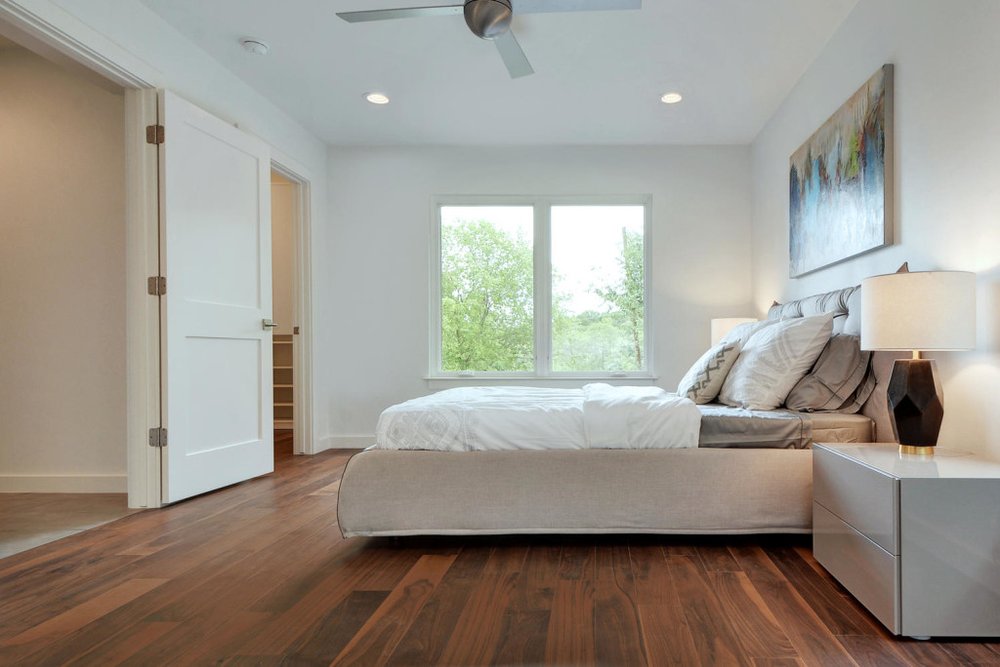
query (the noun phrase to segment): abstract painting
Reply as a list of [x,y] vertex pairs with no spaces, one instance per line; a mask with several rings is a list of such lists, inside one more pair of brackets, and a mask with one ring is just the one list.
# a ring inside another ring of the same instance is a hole
[[796,277],[891,243],[893,223],[892,208],[892,93],[893,65],[885,65],[873,76],[790,157],[790,277]]

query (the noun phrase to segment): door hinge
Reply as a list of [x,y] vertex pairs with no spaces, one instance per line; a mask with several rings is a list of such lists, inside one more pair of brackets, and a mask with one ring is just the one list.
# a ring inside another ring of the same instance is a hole
[[166,278],[162,276],[152,276],[147,279],[147,290],[149,295],[161,296],[166,294]]
[[162,448],[167,446],[167,429],[160,427],[156,427],[149,429],[149,447]]
[[163,144],[165,139],[165,129],[163,125],[156,124],[158,125],[150,125],[146,127],[146,140],[148,144]]

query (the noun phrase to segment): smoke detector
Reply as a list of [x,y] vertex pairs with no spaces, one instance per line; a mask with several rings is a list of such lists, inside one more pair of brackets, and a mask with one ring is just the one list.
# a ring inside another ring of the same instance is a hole
[[270,48],[269,45],[261,40],[253,38],[245,38],[240,42],[244,50],[253,55],[260,56],[266,56],[269,52]]

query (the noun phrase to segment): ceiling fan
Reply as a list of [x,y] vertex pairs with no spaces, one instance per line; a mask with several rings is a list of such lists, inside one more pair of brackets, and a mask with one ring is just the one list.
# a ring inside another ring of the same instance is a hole
[[512,79],[532,74],[534,70],[510,29],[513,14],[636,9],[641,9],[641,0],[464,0],[463,4],[439,6],[370,10],[336,13],[340,18],[351,23],[383,20],[464,14],[467,26],[478,37],[494,42]]

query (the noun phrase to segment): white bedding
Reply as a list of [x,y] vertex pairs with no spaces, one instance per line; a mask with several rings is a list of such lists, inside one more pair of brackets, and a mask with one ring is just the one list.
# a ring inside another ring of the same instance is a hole
[[605,384],[589,384],[580,389],[543,389],[527,387],[480,387],[452,389],[392,406],[381,414],[376,431],[376,449],[457,451],[539,450],[546,449],[627,449],[690,448],[698,446],[701,413],[692,401],[655,387],[615,387]]

